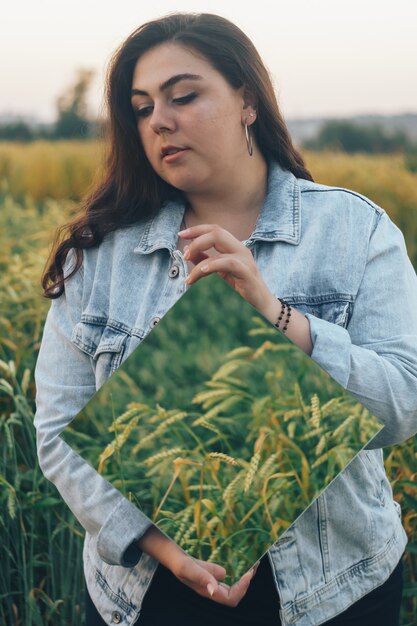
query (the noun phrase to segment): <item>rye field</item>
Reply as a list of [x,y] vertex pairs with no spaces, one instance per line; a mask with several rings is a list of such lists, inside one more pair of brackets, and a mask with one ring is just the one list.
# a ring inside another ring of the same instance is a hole
[[[7,626],[54,626],[84,624],[83,608],[82,544],[84,532],[52,484],[44,478],[37,464],[35,433],[33,423],[35,390],[33,372],[49,302],[42,295],[40,277],[50,249],[55,229],[78,211],[79,201],[99,174],[104,151],[100,142],[36,142],[26,145],[0,143],[0,498],[0,526],[2,533],[2,547],[0,551],[0,624]],[[349,156],[339,153],[304,153],[316,182],[350,188],[366,195],[385,209],[404,234],[410,259],[417,269],[417,174],[407,171],[402,155],[376,156]],[[417,610],[417,436],[400,445],[384,449],[385,466],[397,501],[401,504],[404,524],[409,540],[405,556],[406,571],[402,618],[402,626],[415,626]],[[232,323],[222,317],[226,335],[235,331]],[[159,367],[167,367],[162,360]]]

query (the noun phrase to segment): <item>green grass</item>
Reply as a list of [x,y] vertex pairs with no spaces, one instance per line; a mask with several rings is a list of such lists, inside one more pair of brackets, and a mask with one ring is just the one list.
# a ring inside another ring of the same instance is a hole
[[[54,228],[76,211],[75,203],[89,184],[99,164],[99,151],[97,145],[62,145],[63,162],[59,163],[59,152],[52,152],[58,164],[49,167],[51,147],[35,145],[33,149],[2,144],[0,148],[0,361],[0,526],[2,537],[0,556],[0,623],[9,626],[54,626],[83,624],[83,602],[82,545],[83,531],[53,485],[44,478],[38,467],[33,422],[35,390],[33,372],[45,317],[50,303],[41,296],[40,277],[49,249]],[[365,194],[385,208],[404,233],[410,258],[417,268],[417,175],[406,171],[400,159],[389,157],[347,157],[343,155],[315,155],[307,154],[307,161],[319,182],[350,187]],[[402,505],[403,521],[409,540],[405,557],[406,564],[405,589],[402,610],[402,625],[414,626],[417,612],[417,437],[384,451],[386,468],[397,499]],[[49,152],[44,161],[41,148]],[[208,371],[212,364],[202,364]],[[162,359],[160,367],[167,366]]]

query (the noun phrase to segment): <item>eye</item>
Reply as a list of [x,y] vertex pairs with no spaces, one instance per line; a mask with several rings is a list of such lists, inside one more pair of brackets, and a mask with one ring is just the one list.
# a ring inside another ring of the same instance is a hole
[[[134,113],[136,118],[143,118],[147,117],[152,114],[153,106],[149,105],[141,108],[134,108]],[[197,97],[197,93],[193,92],[184,96],[172,99],[172,102],[179,105],[185,105],[193,100]]]
[[173,103],[174,102],[177,104],[186,104],[190,102],[196,98],[197,96],[198,95],[194,92],[191,93],[186,95],[185,96],[173,99]]
[[153,107],[151,106],[147,106],[139,109],[134,108],[134,113],[136,118],[141,118],[149,116],[151,114]]

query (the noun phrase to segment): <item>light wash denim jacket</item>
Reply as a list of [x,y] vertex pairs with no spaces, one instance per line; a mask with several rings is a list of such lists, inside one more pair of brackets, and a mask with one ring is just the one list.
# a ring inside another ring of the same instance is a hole
[[[280,614],[283,625],[312,626],[326,622],[386,580],[398,562],[407,543],[399,505],[394,501],[383,463],[382,447],[404,441],[417,432],[417,278],[406,251],[403,235],[383,209],[356,192],[301,180],[271,161],[269,167],[267,195],[251,237],[243,243],[249,247],[271,293],[289,302],[309,319],[313,346],[311,358],[383,422],[384,428],[274,544],[268,554],[281,604]],[[100,246],[84,251],[83,267],[65,284],[65,293],[50,304],[36,367],[37,403],[35,422],[39,463],[43,474],[54,484],[86,532],[83,554],[86,583],[93,601],[107,624],[133,624],[140,614],[142,602],[158,563],[133,543],[150,527],[150,520],[61,439],[60,433],[187,289],[184,280],[188,274],[187,265],[176,245],[184,208],[180,201],[164,204],[157,216],[107,235]],[[71,251],[64,266],[66,276],[74,259]]]

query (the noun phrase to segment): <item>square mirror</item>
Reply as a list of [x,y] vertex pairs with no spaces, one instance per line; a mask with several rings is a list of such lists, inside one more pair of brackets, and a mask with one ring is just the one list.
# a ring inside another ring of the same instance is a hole
[[128,356],[124,353],[126,343],[132,339],[123,330],[104,326],[94,353],[95,367],[112,374],[62,434],[63,439],[166,534],[191,556],[223,565],[227,571],[226,583],[233,584],[265,553],[382,428],[382,424],[315,362],[218,276],[214,274],[196,282],[156,324],[151,330],[135,338],[139,345]]

